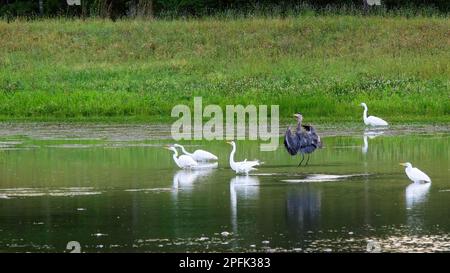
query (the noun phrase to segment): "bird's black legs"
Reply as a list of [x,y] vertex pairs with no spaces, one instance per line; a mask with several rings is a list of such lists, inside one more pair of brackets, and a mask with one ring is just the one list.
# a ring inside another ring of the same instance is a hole
[[[302,154],[302,159],[298,165],[298,167],[301,166],[301,165],[305,158],[304,154]],[[304,166],[307,166],[310,158],[310,153],[309,155],[308,153],[306,162]]]
[[308,154],[307,161],[306,160],[305,166],[308,165],[309,160],[310,158],[310,154]]
[[302,159],[298,165],[298,167],[301,166],[301,165],[304,160],[304,154],[302,154]]

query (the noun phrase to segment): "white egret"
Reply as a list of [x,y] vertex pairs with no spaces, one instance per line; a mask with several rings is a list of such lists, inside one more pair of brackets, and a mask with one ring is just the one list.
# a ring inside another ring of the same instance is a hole
[[373,116],[367,116],[368,107],[367,106],[365,103],[361,103],[361,106],[364,107],[363,118],[365,125],[376,126],[387,126],[388,124],[387,122],[380,118]]
[[218,160],[218,157],[211,153],[207,151],[203,150],[197,150],[192,153],[187,152],[183,146],[179,144],[174,144],[175,147],[179,147],[185,155],[191,156],[194,160],[199,161]]
[[229,161],[231,169],[232,169],[237,173],[239,173],[248,175],[249,171],[257,170],[257,169],[253,167],[258,166],[261,164],[259,160],[249,161],[245,160],[240,162],[236,162],[234,161],[234,157],[236,150],[236,145],[234,141],[227,142],[227,143],[233,146],[230,156]]
[[411,163],[407,162],[405,163],[401,163],[399,164],[406,167],[405,170],[406,174],[411,181],[416,182],[431,182],[431,181],[430,177],[423,172],[417,168],[413,168]]
[[165,147],[165,148],[174,152],[173,157],[173,159],[177,165],[179,167],[183,169],[190,169],[196,167],[198,164],[193,158],[187,155],[180,155],[178,158],[178,152],[175,147],[171,146],[167,146],[169,147]]

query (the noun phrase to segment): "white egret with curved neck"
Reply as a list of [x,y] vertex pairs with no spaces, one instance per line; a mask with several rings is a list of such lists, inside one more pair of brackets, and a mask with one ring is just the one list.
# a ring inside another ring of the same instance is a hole
[[411,181],[416,182],[431,182],[431,180],[429,176],[417,168],[413,167],[412,168],[412,164],[408,162],[404,163],[400,163],[400,165],[407,167],[405,169],[406,174]]
[[259,160],[249,161],[245,160],[240,162],[236,162],[234,161],[234,157],[236,150],[236,145],[234,141],[226,142],[229,144],[233,146],[230,156],[229,161],[231,169],[232,169],[238,174],[244,174],[248,175],[249,171],[257,170],[257,169],[253,167],[258,166],[261,164]]
[[367,116],[368,108],[366,104],[364,103],[359,104],[363,107],[364,107],[363,118],[365,125],[376,126],[388,126],[388,123],[382,119],[375,116]]
[[186,169],[190,169],[195,167],[198,166],[198,163],[191,157],[187,155],[180,155],[178,158],[178,152],[175,147],[171,146],[170,146],[165,147],[165,148],[174,152],[173,157],[173,159],[176,164],[179,168]]
[[218,157],[211,153],[207,151],[203,150],[197,150],[192,153],[187,152],[183,146],[179,144],[174,144],[174,148],[175,147],[181,148],[182,152],[186,155],[190,156],[196,161],[201,161],[218,160]]

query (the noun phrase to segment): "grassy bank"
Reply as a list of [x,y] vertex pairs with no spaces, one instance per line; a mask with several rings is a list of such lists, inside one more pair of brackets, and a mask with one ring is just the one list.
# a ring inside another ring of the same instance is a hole
[[125,119],[159,120],[169,118],[172,107],[177,104],[192,104],[192,96],[203,96],[203,104],[279,104],[282,118],[300,110],[311,118],[354,121],[360,119],[362,110],[358,103],[365,101],[372,112],[391,120],[423,121],[428,120],[450,121],[450,64],[450,18],[424,18],[340,16],[307,16],[281,19],[217,19],[137,21],[121,21],[115,22],[96,20],[79,21],[59,20],[0,22],[0,116],[4,119]]

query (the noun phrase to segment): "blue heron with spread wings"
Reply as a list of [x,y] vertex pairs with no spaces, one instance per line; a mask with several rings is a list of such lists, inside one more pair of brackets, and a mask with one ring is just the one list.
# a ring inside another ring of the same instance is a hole
[[[303,155],[308,154],[307,160],[305,164],[306,166],[308,163],[310,158],[310,154],[314,152],[318,148],[322,148],[322,144],[321,139],[317,134],[314,127],[310,125],[302,125],[303,117],[301,113],[297,113],[293,115],[297,118],[297,126],[295,134],[292,131],[290,126],[285,133],[284,145],[289,154],[293,156],[300,152],[302,159],[298,165],[299,167],[304,160],[305,156]],[[306,130],[302,130],[303,127]]]

